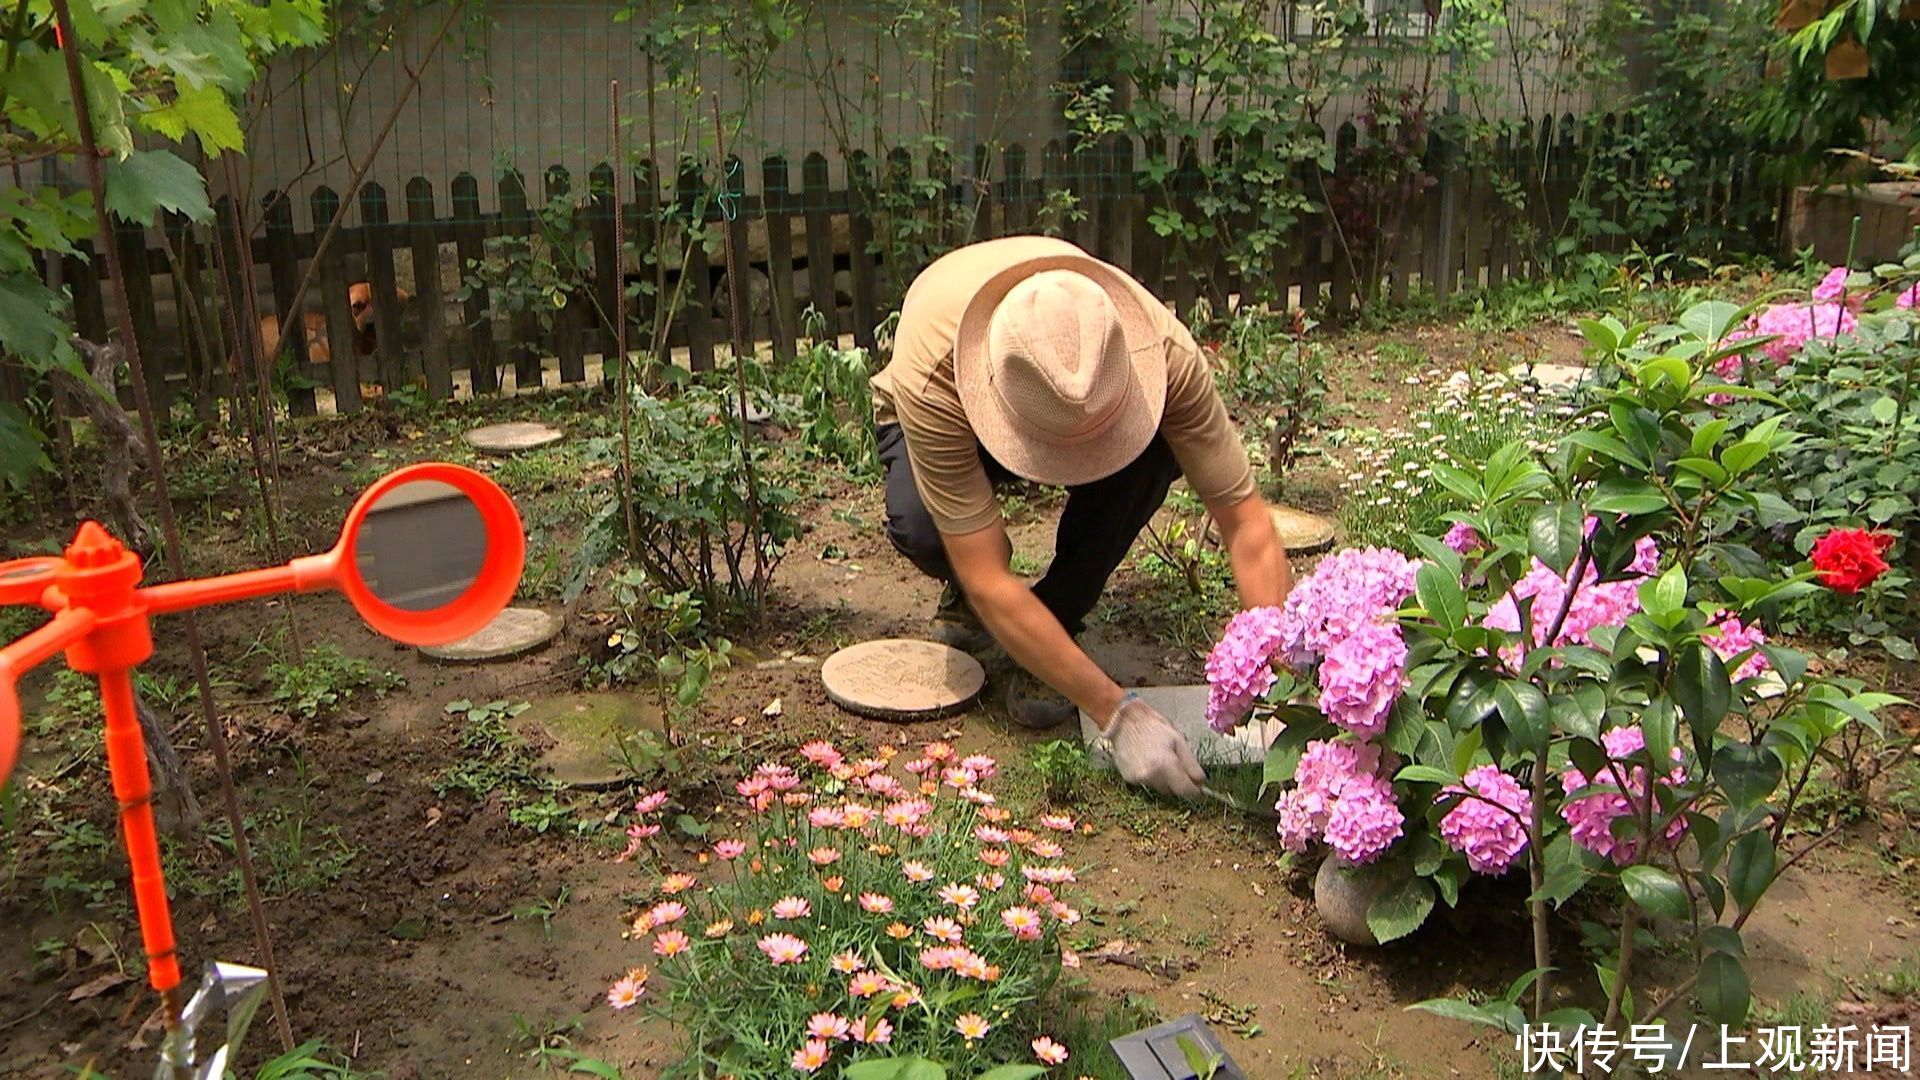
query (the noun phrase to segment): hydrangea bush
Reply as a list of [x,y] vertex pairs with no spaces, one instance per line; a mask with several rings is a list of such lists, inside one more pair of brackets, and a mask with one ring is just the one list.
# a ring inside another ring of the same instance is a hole
[[[1793,441],[1777,417],[1732,421],[1708,397],[1758,393],[1705,375],[1717,361],[1710,349],[1637,360],[1546,455],[1523,443],[1508,443],[1473,468],[1439,465],[1433,472],[1453,501],[1431,535],[1413,535],[1405,551],[1359,548],[1333,554],[1300,581],[1284,607],[1237,617],[1209,659],[1210,721],[1223,730],[1254,716],[1287,722],[1266,763],[1284,845],[1300,852],[1319,846],[1378,880],[1367,923],[1381,941],[1414,932],[1438,903],[1456,904],[1474,876],[1525,874],[1535,967],[1506,1000],[1425,1002],[1431,1010],[1516,1031],[1529,1018],[1518,997],[1533,987],[1532,1021],[1572,1026],[1653,1021],[1690,1002],[1716,1022],[1739,1023],[1749,1006],[1740,930],[1778,873],[1808,849],[1786,830],[1821,748],[1849,725],[1879,726],[1875,711],[1894,700],[1844,678],[1810,676],[1805,655],[1769,639],[1764,627],[1783,605],[1873,570],[1856,541],[1822,566],[1763,564],[1738,540],[1764,491],[1772,459]],[[1572,970],[1549,935],[1549,910],[1581,894],[1620,903],[1618,948],[1595,966],[1604,1011],[1547,1008],[1553,973]],[[1696,975],[1662,998],[1633,993],[1636,933],[1649,923],[1687,943]]]
[[[686,1038],[686,1055],[673,1075],[889,1077],[913,1062],[911,1075],[944,1076],[949,1063],[982,1080],[1027,1080],[1067,1061],[1068,1050],[1044,1030],[1036,1010],[1064,967],[1079,966],[1062,937],[1082,917],[1069,901],[1075,873],[1065,854],[1076,825],[1068,816],[1045,816],[1025,825],[999,806],[988,788],[998,765],[987,755],[962,756],[945,743],[929,743],[918,758],[850,760],[828,742],[803,746],[801,764],[765,763],[740,782],[741,826],[699,857],[700,873],[660,872],[647,905],[634,913],[629,934],[649,958],[609,988],[608,1001],[615,1010],[643,1007],[668,1017]],[[656,793],[638,801],[627,858],[640,856],[654,835],[666,796]]]

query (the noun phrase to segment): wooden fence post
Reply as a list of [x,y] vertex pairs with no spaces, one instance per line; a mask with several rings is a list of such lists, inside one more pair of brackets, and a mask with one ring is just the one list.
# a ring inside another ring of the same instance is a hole
[[144,366],[148,390],[154,407],[163,416],[171,405],[172,397],[166,377],[167,366],[163,358],[170,350],[160,348],[152,283],[152,270],[144,226],[116,220],[113,226],[113,242],[118,245],[126,279],[126,298],[141,354],[155,359]]
[[876,295],[876,271],[872,209],[877,204],[877,189],[869,157],[862,151],[855,151],[848,160],[849,243],[853,288],[853,335],[857,345],[870,349],[876,348],[875,332],[878,319]]
[[768,241],[768,271],[771,287],[770,337],[775,361],[782,364],[793,361],[796,355],[798,331],[792,235],[793,219],[801,210],[790,194],[790,176],[786,158],[776,155],[767,158],[762,162],[764,223]]
[[966,242],[974,242],[994,238],[1000,235],[995,229],[993,193],[997,182],[992,173],[992,158],[990,146],[984,144],[975,144],[971,177],[964,178],[957,197],[972,208]]
[[1134,259],[1134,191],[1133,146],[1131,139],[1121,134],[1113,134],[1104,144],[1101,158],[1104,174],[1099,211],[1100,230],[1096,250],[1101,259],[1132,273]]
[[[749,224],[759,207],[751,204],[746,195],[744,163],[738,156],[730,154],[722,164],[721,186],[726,198],[718,201],[719,223],[731,239],[737,260],[734,270],[740,275],[737,281],[727,277],[728,291],[726,298],[728,318],[720,323],[724,327],[730,327],[732,290],[740,290],[740,301],[745,317],[746,348],[753,350],[758,339],[763,319],[755,310],[753,285],[755,272],[749,254]],[[717,293],[709,295],[717,310],[721,298]],[[726,332],[723,337],[730,342],[733,336]]]
[[390,394],[409,384],[408,371],[400,340],[401,306],[398,296],[397,279],[392,251],[398,236],[391,224],[386,193],[380,183],[368,182],[363,186],[360,196],[360,212],[366,261],[372,294],[374,338],[373,342],[381,384]]
[[610,164],[603,162],[594,166],[589,173],[590,202],[585,212],[593,254],[593,292],[599,308],[595,329],[600,338],[599,351],[602,355],[602,382],[614,382],[610,360],[617,348],[614,323],[618,307],[617,294],[624,286],[624,254],[621,249],[624,238],[616,236],[613,203],[614,170]]
[[[475,395],[496,393],[501,387],[489,291],[476,281],[468,291],[462,308],[467,330],[467,362],[472,390]],[[481,212],[477,177],[462,171],[451,183],[454,224],[453,229],[463,290],[471,271],[470,267],[484,258],[487,223]]]
[[1025,233],[1031,226],[1031,204],[1029,195],[1027,173],[1027,150],[1023,144],[1011,144],[1003,152],[1003,175],[998,184],[998,199],[1001,221],[1000,237]]
[[434,400],[449,400],[454,396],[440,267],[440,246],[435,227],[435,201],[431,183],[425,177],[415,177],[406,184],[408,236],[413,268],[414,294],[412,304],[422,330],[421,363],[427,395]]
[[[326,317],[330,373],[334,391],[336,412],[343,415],[357,412],[362,408],[357,336],[348,304],[349,283],[344,264],[344,243],[334,243],[320,258],[318,281],[321,305]],[[310,196],[312,226],[316,234],[325,230],[339,209],[341,199],[330,187],[320,186]],[[345,242],[349,227],[343,226],[339,239]]]
[[[660,272],[666,249],[666,234],[662,228],[662,205],[656,164],[650,159],[641,159],[632,176],[633,203],[626,219],[633,223],[633,241],[637,253],[636,274],[644,284],[639,303],[632,305],[633,317],[644,322],[648,329],[646,349],[651,353],[655,339],[661,343],[658,355],[652,356],[655,362],[664,365],[669,359],[666,328],[655,326],[659,319],[671,320],[671,314],[661,315],[668,298],[664,290],[656,291],[656,283],[664,279]],[[624,283],[624,258],[621,263]]]
[[[574,264],[576,253],[573,243],[574,213],[569,209],[558,219],[547,224],[563,239],[559,244],[549,244],[549,255],[567,276],[564,286],[565,303],[554,315],[554,346],[558,362],[560,382],[568,384],[585,382],[583,339],[585,318],[581,307],[594,301],[590,287],[580,280],[580,267]],[[564,204],[571,206],[571,178],[564,166],[554,165],[543,176],[543,193],[548,209]],[[565,255],[552,252],[554,246],[565,246]]]
[[[287,341],[291,341],[291,362],[298,377],[287,387],[289,413],[295,417],[313,416],[317,410],[313,382],[320,377],[309,356],[304,317],[290,310],[301,276],[291,197],[283,191],[273,190],[262,198],[269,277],[274,298],[274,310],[281,327],[283,342],[279,354],[288,354]],[[240,342],[228,342],[228,350],[239,348]],[[244,321],[243,316],[235,315],[236,326]]]
[[[511,314],[511,339],[508,344],[508,354],[514,366],[516,392],[542,386],[542,341],[538,317],[529,303]],[[515,238],[533,254],[533,216],[528,204],[524,180],[518,170],[508,170],[499,177],[500,226],[499,233],[503,238]]]
[[831,339],[847,331],[850,320],[840,312],[835,282],[834,247],[832,225],[829,163],[822,154],[815,152],[807,155],[802,164],[802,194],[805,210],[807,269],[811,304],[823,318],[827,336]]
[[715,331],[710,317],[712,277],[705,246],[706,226],[719,215],[707,203],[704,181],[694,160],[683,157],[676,185],[676,207],[684,222],[687,239],[686,257],[680,271],[683,304],[678,311],[669,310],[668,318],[679,317],[685,327],[690,370],[702,373],[713,366]]

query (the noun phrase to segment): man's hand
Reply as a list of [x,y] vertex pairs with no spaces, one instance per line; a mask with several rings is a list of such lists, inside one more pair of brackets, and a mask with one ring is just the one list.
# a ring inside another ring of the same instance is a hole
[[1147,786],[1158,792],[1188,799],[1197,797],[1207,777],[1186,741],[1163,716],[1135,694],[1127,694],[1105,731],[1117,773],[1126,781]]

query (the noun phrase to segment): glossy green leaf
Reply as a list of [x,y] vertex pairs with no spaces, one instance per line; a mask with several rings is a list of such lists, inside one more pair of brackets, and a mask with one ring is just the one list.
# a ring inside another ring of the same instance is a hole
[[1543,693],[1530,683],[1512,680],[1496,683],[1493,694],[1495,706],[1515,740],[1523,747],[1534,749],[1544,746],[1551,733],[1548,701]]
[[1702,959],[1696,991],[1702,1010],[1709,1020],[1719,1024],[1738,1026],[1745,1021],[1751,1002],[1751,991],[1749,978],[1740,959],[1725,952],[1710,952]]
[[1730,742],[1715,749],[1710,772],[1735,808],[1749,810],[1762,805],[1775,791],[1783,779],[1784,770],[1778,758],[1770,751],[1742,742]]
[[1773,882],[1776,872],[1776,853],[1770,834],[1764,829],[1756,829],[1745,834],[1734,844],[1728,861],[1727,882],[1730,890],[1743,911],[1750,910]]
[[1732,702],[1732,686],[1724,661],[1704,642],[1694,642],[1680,653],[1670,685],[1671,693],[1688,721],[1696,731],[1714,732],[1727,714]]
[[1374,898],[1368,908],[1367,923],[1379,942],[1385,943],[1411,934],[1423,924],[1434,906],[1436,897],[1432,884],[1426,878],[1410,877],[1399,882]]
[[1578,555],[1584,534],[1584,513],[1578,504],[1570,501],[1542,506],[1535,513],[1529,523],[1528,536],[1530,553],[1558,573],[1564,575]]
[[1638,865],[1625,868],[1621,873],[1622,886],[1631,900],[1644,911],[1657,917],[1678,920],[1686,919],[1689,911],[1685,886],[1669,872],[1649,865]]
[[1463,626],[1466,616],[1466,599],[1457,577],[1438,565],[1424,562],[1416,573],[1416,600],[1434,622],[1449,632]]
[[1708,344],[1717,344],[1736,323],[1741,316],[1741,306],[1729,302],[1718,300],[1707,300],[1696,304],[1681,313],[1677,321],[1681,327]]

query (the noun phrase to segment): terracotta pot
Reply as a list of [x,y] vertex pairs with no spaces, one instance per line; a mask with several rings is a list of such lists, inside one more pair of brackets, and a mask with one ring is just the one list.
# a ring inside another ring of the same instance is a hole
[[1329,855],[1321,864],[1315,878],[1314,893],[1316,909],[1331,934],[1351,944],[1374,945],[1378,943],[1366,920],[1367,911],[1375,898],[1394,884],[1392,876],[1372,867],[1357,866],[1337,856]]

